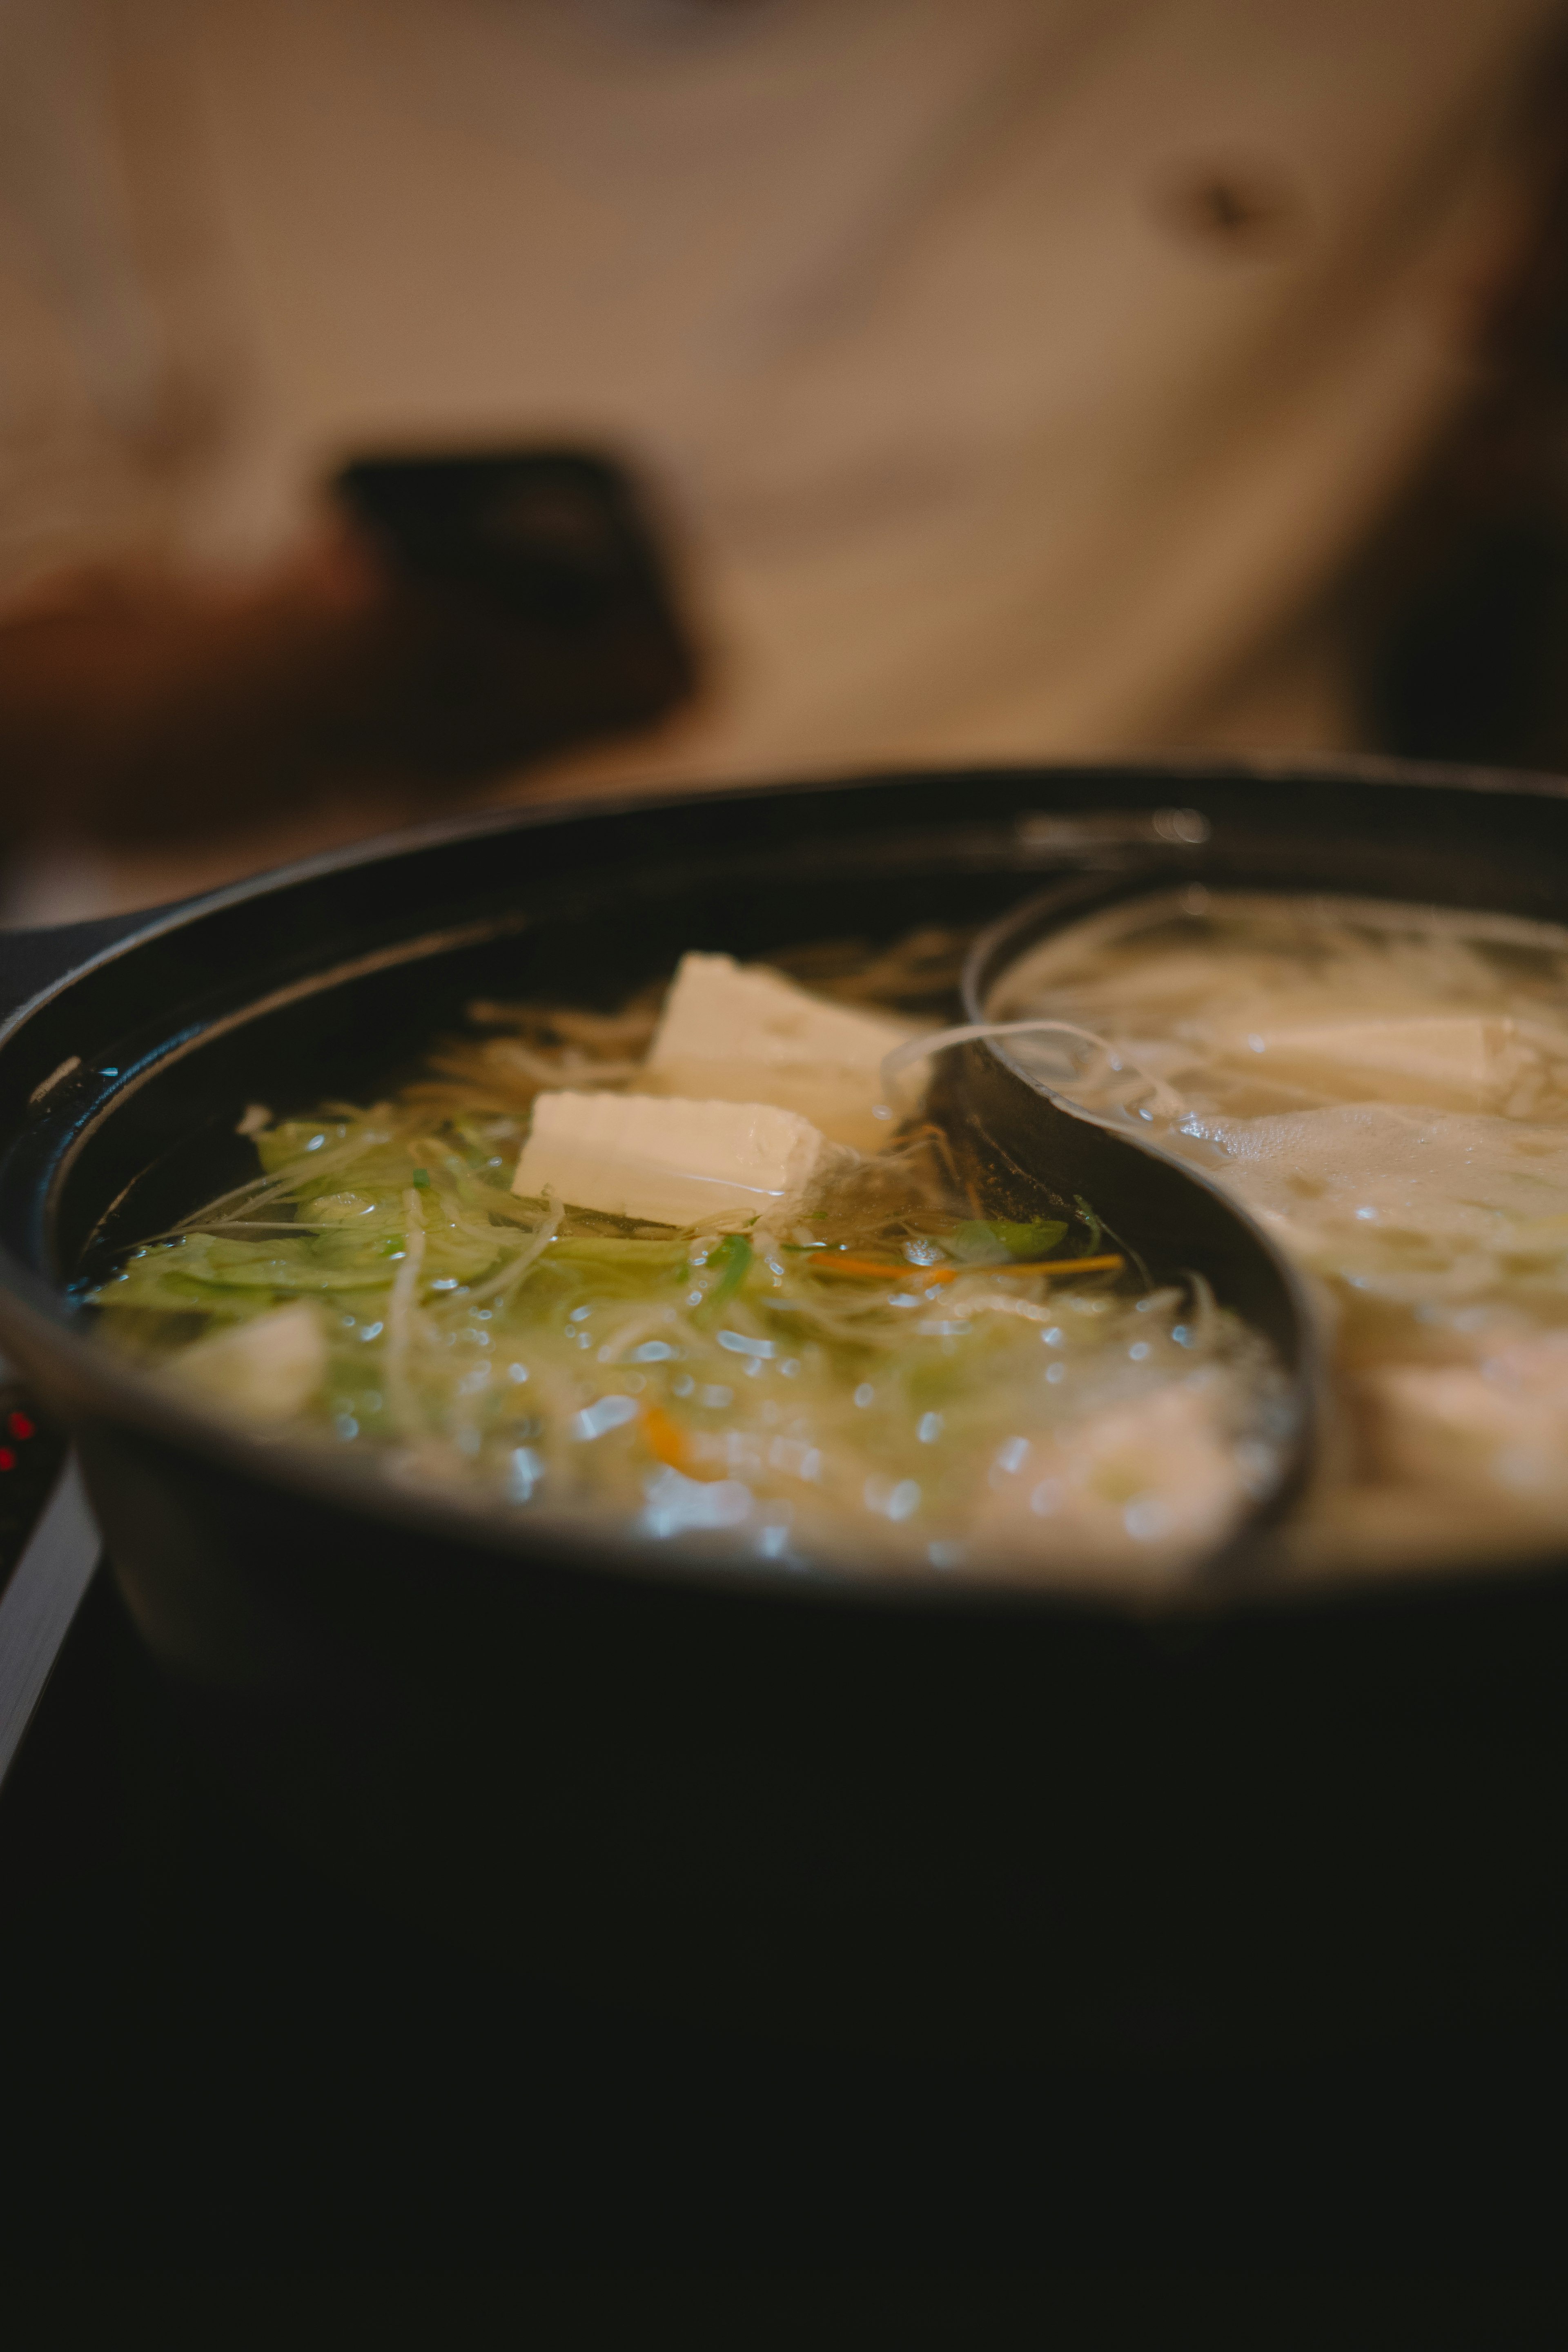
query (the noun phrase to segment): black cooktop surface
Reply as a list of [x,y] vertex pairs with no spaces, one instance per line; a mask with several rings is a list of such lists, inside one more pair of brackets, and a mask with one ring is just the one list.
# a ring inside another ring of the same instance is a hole
[[605,2011],[556,1986],[494,1972],[414,1937],[312,1875],[245,1819],[181,1729],[104,1573],[99,1572],[0,1801],[0,1990],[6,2028],[0,2260],[67,2268],[676,2264],[803,2269],[891,2265],[901,2276],[1034,2264],[1132,2268],[1466,2264],[1554,2271],[1560,2243],[1568,2032],[1548,2018],[1498,2037],[1366,2051],[1271,2071],[1161,2063],[1110,2071],[960,2070],[799,2053]]

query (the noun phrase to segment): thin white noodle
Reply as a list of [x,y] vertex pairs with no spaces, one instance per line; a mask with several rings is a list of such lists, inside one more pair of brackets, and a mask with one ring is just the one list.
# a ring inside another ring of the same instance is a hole
[[1059,1304],[1043,1307],[1010,1295],[996,1293],[954,1296],[950,1293],[942,1302],[942,1307],[958,1318],[983,1312],[1003,1314],[1046,1326],[1055,1325],[1061,1311]]
[[1212,1288],[1204,1276],[1193,1269],[1184,1269],[1184,1276],[1190,1286],[1194,1301],[1194,1347],[1206,1353],[1213,1346],[1218,1334],[1218,1311]]
[[369,1150],[394,1141],[407,1131],[407,1126],[381,1132],[365,1133],[328,1151],[300,1155],[269,1179],[252,1180],[251,1183],[221,1196],[156,1239],[197,1229],[219,1212],[252,1194],[247,1205],[258,1209],[291,1188],[296,1179],[342,1165]]
[[901,1347],[905,1336],[903,1327],[868,1319],[874,1312],[883,1311],[880,1299],[866,1309],[861,1318],[832,1313],[813,1301],[778,1297],[763,1302],[767,1311],[799,1318],[805,1328],[798,1342],[790,1332],[792,1344],[799,1345],[824,1336],[836,1342],[887,1350]]
[[212,1219],[195,1229],[191,1237],[198,1237],[208,1233],[262,1234],[304,1234],[352,1230],[345,1221],[318,1222],[297,1220],[287,1222],[244,1218],[222,1219]]
[[631,1060],[590,1059],[577,1054],[553,1057],[532,1051],[515,1039],[492,1041],[479,1049],[480,1058],[488,1066],[513,1071],[546,1088],[560,1087],[563,1082],[575,1087],[609,1086],[637,1074],[643,1064]]
[[536,1229],[517,1257],[480,1285],[467,1291],[462,1302],[466,1309],[494,1296],[509,1298],[556,1235],[564,1214],[564,1204],[557,1200],[549,1202],[547,1216]]
[[678,1326],[674,1308],[662,1305],[633,1313],[604,1339],[599,1349],[599,1360],[612,1364],[624,1361],[627,1350],[654,1334],[664,1335]]
[[1070,1035],[1118,1059],[1152,1088],[1157,1107],[1163,1115],[1173,1117],[1185,1110],[1187,1105],[1165,1082],[1125,1058],[1110,1042],[1093,1032],[1068,1022],[1041,1017],[1004,1022],[961,1024],[915,1038],[887,1055],[879,1066],[883,1088],[891,1096],[894,1079],[907,1066],[930,1055],[959,1045],[1016,1035],[1054,1034]]
[[426,1235],[418,1190],[411,1187],[402,1195],[407,1223],[405,1260],[395,1277],[387,1305],[384,1373],[395,1412],[405,1432],[411,1433],[414,1419],[413,1400],[407,1374],[407,1361],[418,1283],[426,1254]]
[[499,1190],[495,1186],[470,1180],[470,1192],[479,1196],[478,1204],[485,1214],[492,1218],[499,1217],[507,1222],[526,1225],[531,1233],[534,1229],[531,1221],[532,1213],[519,1196]]

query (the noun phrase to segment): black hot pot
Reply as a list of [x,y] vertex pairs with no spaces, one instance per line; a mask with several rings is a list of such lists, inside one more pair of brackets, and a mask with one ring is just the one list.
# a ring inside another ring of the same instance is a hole
[[[1310,885],[1560,917],[1568,901],[1568,786],[1373,763],[1308,770],[1173,763],[916,774],[610,806],[562,803],[432,827],[141,918],[0,940],[0,1338],[71,1430],[124,1601],[174,1687],[247,1799],[325,1867],[465,1937],[618,1998],[815,2039],[1055,2055],[1295,2048],[1551,2003],[1568,1952],[1568,1560],[1300,1586],[1279,1571],[1266,1512],[1209,1570],[1157,1602],[938,1579],[904,1584],[714,1565],[606,1534],[549,1537],[208,1423],[93,1343],[68,1286],[255,1168],[239,1112],[371,1094],[479,994],[615,1000],[695,944],[757,956],[805,940],[1004,923],[976,970],[1007,948],[1009,912],[1043,891],[1025,932],[1104,895],[1171,877]],[[1295,1386],[1304,1466],[1317,1374],[1295,1283],[1263,1240],[1199,1181],[1063,1111],[984,1045],[952,1058],[953,1118],[1021,1186],[1083,1193],[1160,1265],[1198,1265],[1275,1339]]]

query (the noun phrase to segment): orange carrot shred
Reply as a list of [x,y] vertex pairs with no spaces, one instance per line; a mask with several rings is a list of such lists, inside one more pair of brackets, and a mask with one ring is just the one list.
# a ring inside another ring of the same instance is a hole
[[878,1262],[846,1254],[823,1254],[814,1259],[811,1269],[815,1273],[832,1273],[868,1278],[945,1282],[954,1278],[958,1269],[945,1266],[918,1266]]
[[677,1470],[684,1470],[687,1463],[687,1444],[682,1432],[658,1406],[650,1406],[644,1409],[642,1416],[644,1439],[657,1458]]
[[641,1417],[643,1438],[655,1457],[693,1479],[710,1482],[724,1479],[728,1473],[723,1465],[699,1465],[692,1460],[688,1436],[658,1405],[644,1407]]
[[1120,1270],[1126,1261],[1120,1254],[1108,1254],[1072,1260],[1037,1262],[997,1266],[987,1270],[994,1273],[1034,1274],[1041,1273],[1051,1275]]

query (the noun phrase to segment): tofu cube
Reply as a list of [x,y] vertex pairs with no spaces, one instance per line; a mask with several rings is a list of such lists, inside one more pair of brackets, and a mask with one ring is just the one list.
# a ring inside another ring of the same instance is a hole
[[1262,1073],[1274,1066],[1290,1079],[1317,1085],[1329,1094],[1374,1093],[1383,1099],[1465,1109],[1485,1108],[1493,1095],[1512,1086],[1523,1063],[1511,1021],[1463,1014],[1379,1018],[1268,1029],[1226,1041],[1232,1051],[1258,1055]]
[[796,1113],[770,1104],[547,1091],[535,1099],[531,1134],[519,1161],[512,1190],[530,1198],[549,1191],[568,1204],[647,1223],[736,1228],[766,1213],[796,1204],[817,1171],[826,1146],[820,1131]]
[[800,1113],[829,1139],[873,1151],[888,1140],[894,1120],[876,1117],[876,1107],[884,1101],[879,1066],[886,1055],[918,1032],[897,1019],[822,1001],[767,968],[741,968],[727,955],[692,952],[683,958],[670,989],[639,1085],[647,1092],[703,1099],[770,1104]]
[[321,1385],[327,1372],[328,1347],[320,1312],[313,1302],[302,1300],[273,1308],[238,1326],[201,1339],[171,1360],[167,1375],[180,1385],[195,1390],[205,1402],[240,1413],[249,1423],[266,1424],[286,1422],[302,1410]]

